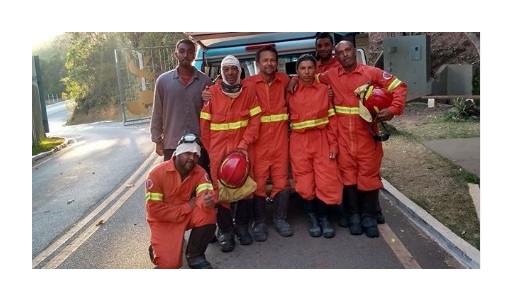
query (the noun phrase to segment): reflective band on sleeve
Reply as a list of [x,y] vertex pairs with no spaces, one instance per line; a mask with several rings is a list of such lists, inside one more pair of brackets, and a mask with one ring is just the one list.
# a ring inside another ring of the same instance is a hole
[[401,84],[401,80],[400,80],[397,78],[396,77],[388,87],[386,90],[389,92],[392,92],[397,86]]
[[201,119],[210,120],[211,118],[210,114],[205,112],[201,112],[200,115],[200,117]]
[[352,115],[359,114],[359,108],[357,107],[336,106],[335,106],[335,112],[338,114],[343,114]]
[[213,190],[213,185],[210,183],[203,183],[199,185],[198,185],[196,189],[196,195],[197,195],[201,192],[207,190]]
[[287,114],[283,113],[285,114],[280,114],[264,116],[261,116],[261,121],[262,123],[275,122],[288,120],[288,114]]
[[249,114],[251,117],[260,113],[261,113],[261,109],[260,106],[258,106],[254,108],[249,111]]
[[296,130],[300,129],[311,128],[315,127],[329,123],[328,117],[322,117],[324,118],[319,118],[317,119],[304,121],[295,123],[291,123],[290,126],[291,128]]
[[248,124],[248,120],[243,120],[239,121],[230,123],[211,123],[210,125],[210,129],[215,131],[219,131],[232,130],[238,129],[242,127],[246,127]]
[[151,201],[158,202],[163,200],[163,195],[162,193],[148,192],[147,191],[145,198],[146,202]]

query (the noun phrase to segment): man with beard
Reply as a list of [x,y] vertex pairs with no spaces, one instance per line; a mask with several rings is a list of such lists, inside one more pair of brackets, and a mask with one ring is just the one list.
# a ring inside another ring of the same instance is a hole
[[186,134],[181,139],[172,158],[159,164],[151,170],[145,183],[146,217],[150,230],[150,241],[149,254],[152,262],[159,268],[181,268],[182,264],[183,241],[185,231],[192,228],[185,253],[185,257],[190,268],[212,268],[211,264],[206,260],[205,251],[216,230],[216,217],[214,208],[216,200],[211,181],[205,170],[197,164],[201,149],[194,134]]
[[[252,228],[253,236],[256,241],[266,241],[268,233],[266,210],[266,201],[273,201],[273,222],[278,233],[284,237],[293,236],[293,231],[286,218],[291,189],[289,181],[289,147],[288,133],[289,127],[287,106],[285,98],[285,90],[290,79],[286,74],[277,71],[278,61],[278,51],[272,46],[265,46],[256,52],[256,63],[259,73],[245,79],[245,83],[253,86],[256,92],[261,109],[261,122],[258,139],[254,144],[254,179],[257,185],[254,195],[253,211],[254,221]],[[267,190],[266,183],[269,178],[272,184],[270,195],[265,194]]]
[[[257,188],[254,194],[253,205],[253,212],[254,222],[252,226],[252,233],[255,241],[266,241],[268,234],[266,202],[273,202],[274,207],[273,216],[273,221],[276,229],[281,236],[288,237],[293,235],[293,231],[286,218],[291,189],[289,181],[289,156],[288,135],[289,127],[285,91],[289,78],[286,74],[277,71],[278,61],[278,51],[272,46],[266,46],[259,49],[256,53],[256,65],[259,73],[246,78],[241,84],[252,86],[258,99],[261,110],[261,122],[258,139],[254,144],[253,173]],[[268,197],[266,184],[268,179],[272,180],[272,188]],[[203,99],[206,101],[210,100],[211,94],[207,91],[203,91]]]
[[316,38],[315,44],[316,50],[316,56],[317,60],[316,69],[316,73],[323,73],[332,68],[336,67],[340,67],[339,62],[333,54],[334,46],[333,39],[329,32],[321,32]]

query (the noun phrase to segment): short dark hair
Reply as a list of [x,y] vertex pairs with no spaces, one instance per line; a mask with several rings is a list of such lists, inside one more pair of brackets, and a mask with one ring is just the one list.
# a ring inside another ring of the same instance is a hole
[[333,45],[334,43],[333,44],[333,39],[330,33],[326,32],[322,32],[318,34],[315,40],[315,46],[317,46],[317,42],[319,39],[323,39],[324,38],[329,39],[331,44]]
[[313,62],[314,66],[316,66],[317,62],[316,58],[313,55],[309,54],[303,54],[297,59],[296,66],[297,70],[299,65],[299,64],[304,61],[309,61]]
[[179,46],[179,45],[183,43],[193,47],[194,51],[196,51],[196,45],[192,40],[188,39],[181,39],[176,43],[175,50],[177,50]]
[[260,54],[265,51],[269,51],[275,54],[277,62],[278,60],[278,52],[275,47],[271,46],[270,44],[259,49],[256,53],[255,59],[258,63],[260,59]]

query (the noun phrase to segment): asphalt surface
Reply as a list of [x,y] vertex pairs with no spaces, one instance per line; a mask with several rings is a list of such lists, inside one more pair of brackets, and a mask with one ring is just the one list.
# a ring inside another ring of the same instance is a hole
[[[480,268],[480,251],[472,246],[447,228],[425,211],[414,203],[400,192],[388,182],[383,179],[384,188],[384,192],[391,195],[400,209],[414,222],[440,245],[457,259],[470,268],[476,269]],[[453,139],[427,141],[423,143],[440,155],[446,158],[470,172],[480,176],[480,137],[475,138]],[[471,194],[479,215],[480,200],[479,185],[473,186]],[[50,155],[59,149],[64,147],[73,141],[67,141],[57,149],[31,157],[33,162],[37,161],[45,157]]]

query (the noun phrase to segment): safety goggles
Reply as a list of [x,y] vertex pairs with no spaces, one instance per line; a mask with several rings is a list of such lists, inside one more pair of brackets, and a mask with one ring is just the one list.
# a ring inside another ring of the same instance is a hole
[[199,139],[195,134],[191,133],[186,133],[188,134],[184,134],[179,141],[178,144],[179,145],[183,143],[192,143],[196,142],[197,144],[201,145],[201,141]]
[[380,142],[386,141],[388,140],[390,136],[390,132],[389,131],[385,125],[385,123],[381,121],[379,121],[378,124],[380,124],[382,128],[382,129],[381,133],[377,134],[375,132],[373,128],[373,125],[369,127],[369,130],[375,141],[382,141]]

